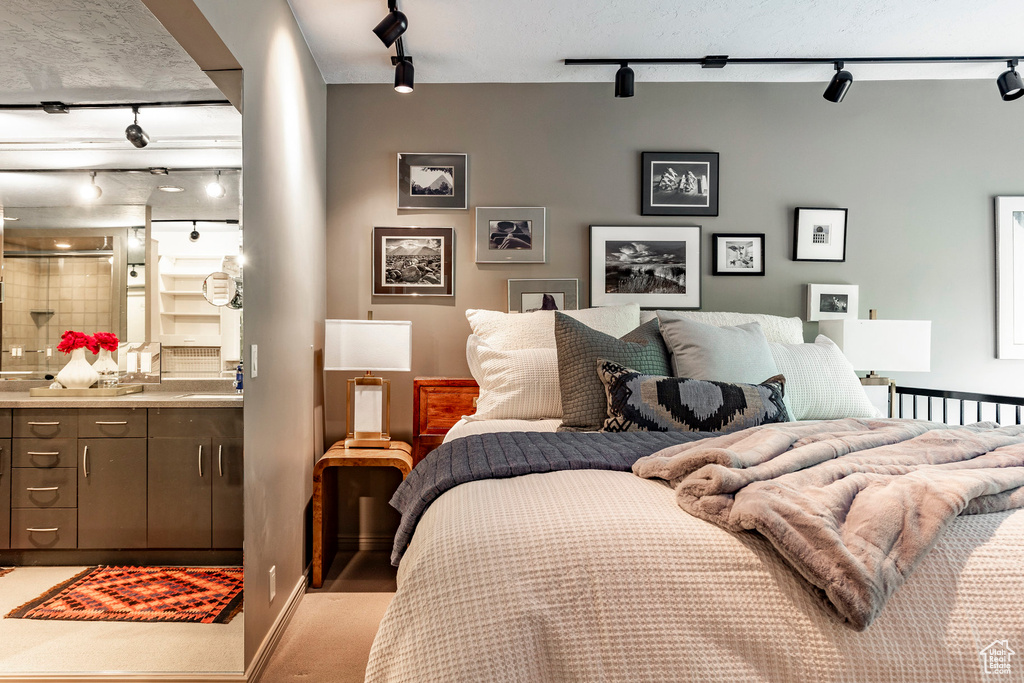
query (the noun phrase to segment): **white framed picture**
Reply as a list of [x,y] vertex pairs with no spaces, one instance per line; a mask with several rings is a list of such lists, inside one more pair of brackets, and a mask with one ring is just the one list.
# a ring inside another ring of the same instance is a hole
[[476,207],[476,263],[544,263],[546,238],[545,221],[546,209],[542,207]]
[[996,197],[996,239],[997,309],[996,313],[997,339],[996,358],[1001,359],[1024,359],[1024,197]]
[[561,278],[557,279],[508,279],[508,312],[529,312],[539,310],[578,310],[579,279]]
[[793,261],[845,261],[846,252],[848,208],[822,208],[796,207],[795,213]]
[[851,319],[857,319],[859,307],[859,285],[824,284],[807,284],[807,321]]
[[601,226],[591,225],[591,307],[631,303],[638,303],[642,308],[661,309],[699,309],[701,305],[701,226],[666,227],[614,226]]

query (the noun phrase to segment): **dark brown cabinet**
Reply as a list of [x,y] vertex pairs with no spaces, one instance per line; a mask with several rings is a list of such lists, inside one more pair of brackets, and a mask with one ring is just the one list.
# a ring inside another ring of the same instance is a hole
[[8,549],[10,545],[10,520],[11,504],[12,472],[11,439],[1,439],[0,444],[0,549]]
[[244,510],[243,487],[243,440],[239,438],[223,439],[214,439],[212,456],[214,456],[213,471],[212,510],[212,543],[214,548],[241,548],[243,539],[243,522]]
[[78,470],[78,547],[85,549],[147,548],[147,444],[145,438],[91,438],[78,440],[82,461]]

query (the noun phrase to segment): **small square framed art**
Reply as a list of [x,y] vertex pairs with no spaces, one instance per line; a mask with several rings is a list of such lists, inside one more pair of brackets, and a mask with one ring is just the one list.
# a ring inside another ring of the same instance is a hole
[[399,153],[397,172],[398,180],[397,201],[399,209],[424,209],[459,210],[468,208],[468,154],[443,154],[437,153],[425,154]]
[[578,310],[578,297],[579,279],[508,279],[508,312],[529,312],[539,310]]
[[691,153],[643,152],[642,157],[642,195],[641,215],[670,215],[715,216],[719,215],[719,153]]
[[794,243],[793,261],[845,261],[847,234],[847,222],[848,210],[844,208],[820,208],[796,207],[795,212]]
[[765,233],[740,233],[728,234],[716,233],[712,235],[713,258],[713,275],[733,275],[764,276],[765,272],[764,247],[765,239]]
[[814,321],[848,319],[857,319],[859,306],[859,285],[819,284],[807,284],[807,321]]
[[644,308],[700,309],[701,305],[701,228],[697,226],[670,227],[591,226],[591,306],[637,303]]
[[545,217],[546,211],[544,207],[476,207],[476,263],[544,263],[546,238]]
[[454,291],[454,229],[450,227],[374,227],[373,232],[373,294],[383,296],[452,296]]

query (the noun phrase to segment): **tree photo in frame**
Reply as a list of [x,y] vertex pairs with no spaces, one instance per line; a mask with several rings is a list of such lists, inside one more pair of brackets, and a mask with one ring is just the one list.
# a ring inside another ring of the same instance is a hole
[[591,226],[591,306],[637,303],[644,308],[700,309],[701,304],[701,226],[665,227]]

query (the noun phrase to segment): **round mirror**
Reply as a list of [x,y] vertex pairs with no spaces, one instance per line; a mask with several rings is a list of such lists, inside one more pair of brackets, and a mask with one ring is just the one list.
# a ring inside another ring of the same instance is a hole
[[229,304],[236,296],[236,284],[234,278],[226,272],[216,272],[207,276],[203,283],[203,294],[206,300],[211,304],[217,306],[224,306]]

